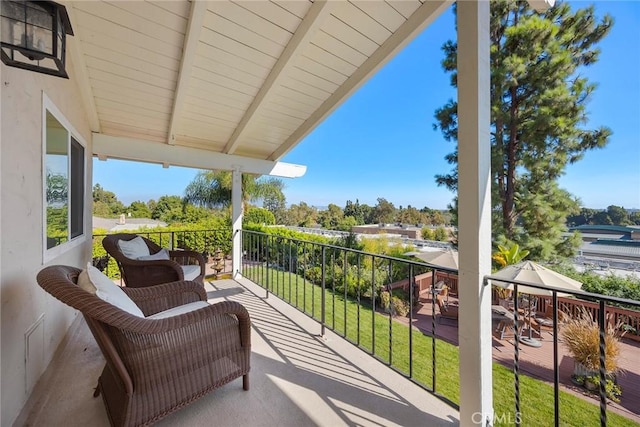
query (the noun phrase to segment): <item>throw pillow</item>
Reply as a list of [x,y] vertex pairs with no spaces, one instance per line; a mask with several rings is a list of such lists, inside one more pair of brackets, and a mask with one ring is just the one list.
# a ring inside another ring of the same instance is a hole
[[87,272],[90,280],[97,290],[96,295],[104,301],[109,303],[133,315],[140,317],[144,317],[144,315],[140,309],[126,294],[123,290],[110,279],[96,268],[91,265],[91,263],[87,263]]
[[77,283],[80,288],[83,289],[88,292],[95,295],[97,291],[96,287],[94,286],[89,277],[88,272],[85,268],[79,275]]
[[133,239],[128,241],[124,240],[119,240],[117,244],[120,250],[127,258],[134,259],[138,259],[143,256],[149,256],[150,254],[149,249],[142,237],[138,236]]
[[91,294],[95,295],[97,290],[89,278],[89,274],[86,269],[82,270],[78,276],[78,288],[83,289]]
[[169,260],[170,258],[169,252],[166,248],[162,248],[160,251],[154,254],[147,255],[139,257],[138,260],[149,260],[151,261],[156,260]]

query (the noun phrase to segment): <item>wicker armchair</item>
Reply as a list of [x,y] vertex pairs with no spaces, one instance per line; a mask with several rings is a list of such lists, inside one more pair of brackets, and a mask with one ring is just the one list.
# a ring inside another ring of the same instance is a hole
[[[103,239],[102,244],[108,254],[117,261],[123,280],[127,287],[140,287],[185,280],[184,266],[200,266],[200,274],[196,277],[189,279],[203,284],[205,273],[205,261],[203,255],[197,252],[185,250],[169,251],[170,260],[139,260],[128,258],[123,254],[118,245],[119,240],[129,241],[139,236],[135,234],[120,233],[108,235]],[[151,254],[159,252],[162,248],[147,238],[140,236],[145,242]]]
[[[129,314],[76,286],[80,269],[60,265],[43,268],[37,275],[39,285],[62,302],[81,311],[106,360],[106,365],[99,379],[95,395],[101,394],[112,426],[129,426],[148,425],[187,405],[215,389],[241,376],[245,391],[249,388],[248,373],[250,369],[250,318],[245,308],[239,303],[226,301],[164,319],[148,319]],[[202,286],[193,282],[172,282],[151,287],[135,288],[122,288],[147,316],[187,303],[206,300],[206,293]]]

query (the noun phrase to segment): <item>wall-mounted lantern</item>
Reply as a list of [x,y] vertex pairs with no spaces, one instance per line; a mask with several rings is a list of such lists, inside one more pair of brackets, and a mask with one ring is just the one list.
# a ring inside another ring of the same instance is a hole
[[61,77],[68,78],[65,68],[66,40],[66,35],[73,35],[70,21],[64,6],[51,1],[21,1],[1,0],[0,15],[1,59],[6,65]]

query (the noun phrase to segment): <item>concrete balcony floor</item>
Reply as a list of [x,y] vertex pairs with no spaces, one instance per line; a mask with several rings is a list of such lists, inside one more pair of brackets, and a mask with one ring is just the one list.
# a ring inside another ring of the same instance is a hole
[[[273,296],[265,299],[265,291],[248,280],[217,280],[207,285],[211,303],[223,298],[240,302],[247,307],[252,319],[252,354],[249,391],[243,391],[241,378],[232,382],[160,421],[157,426],[201,426],[214,424],[218,426],[331,426],[348,425],[371,426],[454,426],[459,424],[459,412],[449,406],[330,331],[321,338],[319,324]],[[101,398],[92,397],[104,360],[82,317],[78,316],[67,337],[35,389],[15,424],[19,426],[108,426],[109,422]]]

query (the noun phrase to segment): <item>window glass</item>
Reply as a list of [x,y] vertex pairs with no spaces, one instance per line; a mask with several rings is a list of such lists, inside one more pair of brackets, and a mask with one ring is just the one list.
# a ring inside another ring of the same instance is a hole
[[70,217],[70,236],[72,239],[83,234],[84,216],[84,178],[85,174],[84,167],[84,148],[75,138],[71,137],[70,154],[71,152],[71,179],[70,204],[71,208]]
[[47,250],[67,241],[69,236],[68,221],[68,207],[69,181],[68,172],[69,168],[68,161],[68,155],[69,133],[51,113],[46,112],[46,144],[45,173],[46,198]]
[[85,182],[85,148],[53,114],[46,110],[46,133],[45,140],[46,152],[44,161],[45,169],[46,223],[46,248],[50,249],[60,245],[84,234],[84,204]]

